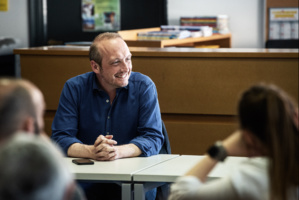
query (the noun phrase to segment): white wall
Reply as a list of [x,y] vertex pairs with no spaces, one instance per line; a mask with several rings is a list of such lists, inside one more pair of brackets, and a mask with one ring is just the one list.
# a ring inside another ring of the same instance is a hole
[[214,15],[225,14],[229,16],[229,27],[232,34],[232,48],[264,48],[264,0],[168,0],[168,25],[179,25],[179,20],[181,16],[195,16]]
[[[264,48],[264,26],[263,5],[265,0],[168,0],[168,24],[175,25],[179,25],[180,16],[189,16],[212,15],[225,14],[229,16],[229,25],[232,36],[232,48]],[[9,4],[9,10],[5,12],[0,11],[0,37],[12,37],[20,39],[21,43],[21,47],[29,47],[29,34],[28,11],[28,7],[27,0],[8,0]]]
[[8,11],[2,12],[4,11],[0,11],[0,38],[6,37],[15,38],[19,40],[20,42],[19,47],[28,47],[29,45],[29,33],[28,12],[28,7],[27,0],[8,0],[8,2],[9,6]]

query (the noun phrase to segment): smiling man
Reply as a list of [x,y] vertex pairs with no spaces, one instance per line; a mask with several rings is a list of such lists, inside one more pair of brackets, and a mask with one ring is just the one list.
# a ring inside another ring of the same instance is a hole
[[[141,156],[149,156],[157,154],[160,150],[164,140],[162,133],[161,117],[156,88],[152,80],[148,77],[140,73],[132,72],[132,65],[130,49],[118,33],[104,33],[97,36],[94,40],[90,48],[89,55],[92,71],[72,78],[66,82],[61,95],[59,105],[52,126],[52,139],[56,141],[63,149],[68,156],[90,158],[96,160],[113,160],[121,158]],[[107,184],[100,184],[93,190],[100,194],[92,195],[96,198],[105,197],[105,199],[118,199],[104,195],[108,190],[112,191],[112,185],[109,188],[103,189]],[[92,193],[90,185],[84,189],[87,193],[88,199],[93,199],[88,193]]]

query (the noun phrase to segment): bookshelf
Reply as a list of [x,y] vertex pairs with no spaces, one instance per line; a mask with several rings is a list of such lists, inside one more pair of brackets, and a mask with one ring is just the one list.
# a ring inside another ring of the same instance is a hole
[[179,39],[157,40],[137,40],[137,33],[142,32],[157,31],[161,31],[160,27],[156,27],[154,28],[137,29],[118,31],[118,32],[123,38],[126,42],[129,47],[157,47],[161,48],[174,46],[183,47],[195,47],[206,46],[204,47],[213,46],[217,46],[221,48],[231,48],[231,35],[230,33],[226,34],[215,34],[209,37],[199,37],[191,38]]

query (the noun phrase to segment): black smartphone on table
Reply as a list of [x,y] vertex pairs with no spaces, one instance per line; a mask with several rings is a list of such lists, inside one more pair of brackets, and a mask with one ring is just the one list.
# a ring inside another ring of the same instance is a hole
[[94,163],[92,160],[84,158],[80,158],[76,159],[73,159],[72,162],[78,165],[93,165]]

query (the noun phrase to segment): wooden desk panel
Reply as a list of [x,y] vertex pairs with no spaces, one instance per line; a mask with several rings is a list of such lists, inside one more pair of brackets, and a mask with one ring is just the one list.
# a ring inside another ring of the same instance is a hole
[[[168,132],[173,153],[180,154],[203,154],[208,146],[216,140],[224,138],[237,128],[236,117],[236,105],[240,93],[251,85],[261,81],[276,84],[284,89],[298,102],[298,50],[292,50],[278,49],[274,50],[260,49],[207,49],[185,48],[137,48],[131,47],[133,66],[133,71],[138,71],[151,77],[157,87],[162,116]],[[45,130],[50,136],[51,132],[51,126],[58,104],[61,91],[66,80],[80,74],[91,71],[88,56],[88,48],[78,47],[44,47],[40,48],[19,49],[15,50],[15,54],[20,54],[21,72],[22,77],[30,80],[38,86],[44,94],[47,108],[45,119]]]
[[[162,117],[165,123],[166,129],[169,134],[169,138],[171,146],[172,153],[177,154],[186,154],[193,155],[204,154],[208,148],[212,144],[216,141],[224,139],[237,129],[238,127],[235,117],[229,116],[217,116],[219,117],[211,116],[189,116],[183,115],[175,116],[176,119],[171,115],[162,114]],[[217,120],[213,119],[217,117]]]
[[162,113],[206,114],[215,115],[235,115],[236,107],[238,99],[242,91],[252,85],[259,82],[274,83],[278,85],[294,96],[298,100],[298,60],[294,59],[266,58],[181,58],[159,57],[136,57],[132,60],[134,65],[133,70],[141,72],[151,77],[157,86],[160,103]]
[[70,78],[86,72],[91,71],[91,68],[87,56],[67,56],[45,55],[22,55],[21,58],[21,76],[25,78],[30,80],[38,86],[44,94],[47,108],[47,110],[56,110],[58,106],[60,95],[65,82]]

